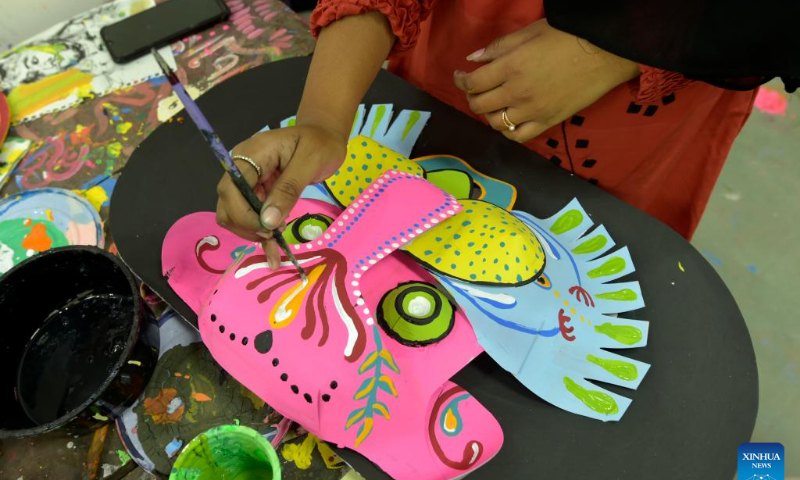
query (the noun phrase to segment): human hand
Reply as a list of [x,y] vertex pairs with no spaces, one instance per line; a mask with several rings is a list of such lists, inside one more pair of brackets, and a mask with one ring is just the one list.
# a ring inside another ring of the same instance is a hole
[[[582,39],[549,26],[546,20],[542,19],[506,36],[498,38],[485,48],[470,55],[467,59],[486,64],[470,73],[455,71],[454,76],[455,86],[466,93],[471,111],[485,116],[491,126],[513,140],[524,143],[590,105],[618,85],[639,75],[638,64],[607,52]],[[503,118],[503,110],[516,128],[510,130]]]
[[305,187],[310,184],[320,182],[336,172],[345,158],[347,138],[319,126],[305,125],[258,133],[234,148],[233,156],[240,155],[247,156],[262,168],[261,177],[250,164],[242,160],[234,160],[248,183],[264,203],[260,216],[255,212],[236,187],[228,174],[224,174],[217,187],[218,197],[216,220],[218,224],[243,238],[253,241],[261,241],[269,264],[273,270],[279,266],[281,253],[277,244],[272,237],[272,231],[281,227]]

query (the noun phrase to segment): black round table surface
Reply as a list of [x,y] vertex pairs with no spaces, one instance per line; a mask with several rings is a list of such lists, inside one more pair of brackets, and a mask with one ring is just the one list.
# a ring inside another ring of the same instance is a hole
[[[437,154],[459,155],[479,170],[517,186],[519,196],[515,208],[542,218],[551,216],[576,196],[597,224],[604,224],[619,245],[628,245],[637,270],[631,277],[640,282],[647,307],[626,316],[651,322],[647,347],[625,351],[625,355],[653,365],[637,391],[603,385],[634,400],[621,422],[606,423],[565,412],[537,398],[484,353],[453,378],[493,413],[503,428],[505,440],[499,455],[470,475],[470,479],[533,478],[672,480],[677,478],[732,479],[736,469],[738,445],[751,439],[758,403],[758,377],[753,347],[744,320],[732,296],[715,271],[687,241],[660,222],[547,161],[384,70],[363,100],[365,104],[394,103],[397,109],[416,109],[433,112],[411,156]],[[216,185],[223,172],[191,121],[164,123],[135,150],[119,180],[111,201],[110,226],[121,256],[134,272],[188,320],[196,325],[196,315],[173,292],[161,274],[161,244],[168,230],[176,220],[192,212],[216,210]],[[198,99],[199,105],[229,148],[261,129],[296,113],[310,59],[300,58],[264,65],[227,80]],[[342,454],[367,480],[388,477],[358,454],[343,450]]]

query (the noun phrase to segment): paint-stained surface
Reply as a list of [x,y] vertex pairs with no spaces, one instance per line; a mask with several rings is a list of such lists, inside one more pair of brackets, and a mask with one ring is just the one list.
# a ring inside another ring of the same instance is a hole
[[[759,92],[754,111],[734,146],[692,243],[698,248],[720,274],[733,294],[742,312],[752,337],[758,364],[760,392],[758,417],[753,438],[754,442],[782,442],[788,459],[800,458],[800,334],[796,313],[800,308],[800,298],[796,293],[800,263],[797,245],[800,241],[797,207],[800,203],[800,94],[787,95],[779,82],[773,81]],[[800,477],[800,462],[787,461],[786,477]],[[688,272],[692,266],[683,262],[682,267]],[[676,282],[680,280],[680,271],[676,265]]]
[[[174,115],[182,110],[163,76],[129,87],[123,87],[103,96],[86,99],[78,106],[24,123],[11,129],[8,135],[32,141],[30,147],[0,193],[4,196],[35,188],[57,187],[75,190],[100,207],[100,217],[107,220],[109,201],[117,178],[133,150],[161,123],[172,121],[185,122],[184,114]],[[313,49],[313,40],[302,19],[277,0],[227,0],[232,13],[229,20],[200,33],[180,40],[172,46],[178,67],[177,73],[191,95],[196,97],[226,79],[247,69],[279,59],[310,54]],[[106,226],[106,246],[113,245]]]
[[[133,150],[162,122],[185,121],[182,115],[171,116],[178,111],[176,102],[163,76],[134,86],[126,86],[103,96],[85,99],[80,105],[13,127],[8,136],[31,143],[0,191],[0,197],[5,198],[34,188],[55,187],[74,191],[89,202],[104,222],[108,217],[109,201],[117,178]],[[173,50],[178,66],[178,75],[195,97],[228,78],[247,69],[283,58],[308,55],[313,51],[313,39],[302,20],[277,0],[225,0],[232,12],[230,20],[173,44]],[[80,478],[92,435],[75,438],[49,434],[32,439],[0,441],[0,479]],[[208,389],[191,391],[189,379],[174,377],[170,379],[177,394],[166,402],[169,392],[158,397],[159,392],[153,393],[152,412],[163,421],[158,427],[175,429],[178,423],[168,423],[178,417],[185,422],[192,416],[200,424],[204,409],[216,408],[218,394]],[[125,450],[116,432],[110,432],[99,463],[98,479],[114,471],[122,465],[117,452]],[[283,478],[318,478],[335,480],[346,474],[345,469],[329,470],[318,455],[309,469],[294,477],[289,466]],[[26,244],[38,248],[46,247],[40,226]],[[116,251],[106,221],[104,245],[112,252]],[[237,392],[233,392],[244,402],[252,402]],[[139,471],[127,478],[142,478]],[[0,248],[0,256],[10,254]],[[181,439],[185,443],[192,438]]]

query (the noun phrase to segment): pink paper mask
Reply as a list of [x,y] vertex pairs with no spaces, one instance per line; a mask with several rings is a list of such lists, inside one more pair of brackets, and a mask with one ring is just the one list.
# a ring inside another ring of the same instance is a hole
[[192,214],[175,223],[165,239],[161,260],[171,286],[197,314],[202,338],[219,364],[274,408],[323,439],[358,451],[397,479],[442,479],[459,477],[490,459],[502,445],[502,431],[493,416],[464,390],[447,380],[482,351],[464,314],[444,294],[436,279],[412,260],[393,251],[460,210],[457,200],[418,177],[390,171],[382,176],[344,211],[323,202],[302,199],[289,217],[335,218],[326,232],[311,242],[292,246],[309,279],[302,283],[293,267],[285,261],[277,272],[270,271],[259,248],[217,226],[211,213]]

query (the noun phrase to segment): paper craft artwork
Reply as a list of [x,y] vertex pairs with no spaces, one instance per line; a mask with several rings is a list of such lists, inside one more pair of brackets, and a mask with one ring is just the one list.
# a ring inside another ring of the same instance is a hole
[[[363,189],[364,180],[386,168],[397,168],[422,176],[455,196],[465,210],[403,248],[433,273],[464,309],[480,343],[493,358],[541,398],[568,411],[604,421],[620,420],[631,400],[588,382],[587,378],[636,389],[650,366],[603,350],[641,347],[647,344],[648,322],[618,318],[617,314],[640,309],[644,304],[638,282],[611,283],[635,270],[626,247],[609,254],[615,243],[602,226],[585,235],[593,224],[576,199],[550,219],[539,220],[524,212],[509,212],[516,199],[516,188],[478,172],[458,157],[437,155],[411,160],[398,155],[387,157],[380,151],[384,147],[364,137],[350,142],[347,158],[341,168],[321,186],[310,186],[303,197],[324,198],[335,205],[345,205]],[[397,142],[397,136],[383,136],[384,141]],[[398,131],[395,125],[376,130]],[[371,129],[361,128],[361,135],[369,135]],[[411,116],[408,112],[401,113],[402,119]],[[382,163],[391,160],[389,167]]]
[[284,233],[309,275],[308,284],[299,283],[288,261],[276,272],[270,272],[259,248],[216,226],[213,213],[193,214],[177,222],[166,238],[163,253],[164,272],[173,288],[198,313],[202,337],[222,366],[279,411],[326,440],[357,450],[396,478],[457,478],[493,457],[503,440],[493,416],[448,379],[483,349],[538,396],[564,410],[604,421],[620,420],[631,400],[593,384],[590,380],[636,389],[650,366],[604,350],[646,346],[648,323],[616,316],[644,306],[639,284],[615,281],[635,271],[627,248],[614,250],[614,241],[603,226],[595,227],[576,199],[550,218],[542,219],[511,209],[517,197],[515,187],[481,173],[459,158],[443,155],[407,159],[428,114],[403,111],[391,125],[391,104],[360,111],[342,168],[323,183],[306,188]]
[[447,479],[459,477],[488,461],[500,448],[503,435],[495,418],[463,389],[448,380],[482,351],[462,311],[448,299],[439,283],[413,260],[392,252],[452,218],[462,208],[453,197],[417,176],[391,170],[376,177],[345,211],[315,200],[301,200],[290,216],[286,239],[303,242],[293,247],[309,278],[304,283],[288,261],[277,272],[270,272],[261,249],[216,226],[214,213],[191,214],[177,222],[166,236],[162,255],[164,272],[171,286],[197,313],[202,338],[220,365],[279,412],[296,421],[322,439],[358,451],[397,479]]
[[[29,121],[43,115],[68,108],[91,96],[102,96],[114,90],[133,85],[162,75],[157,65],[150,55],[122,65],[115,64],[106,49],[100,36],[100,29],[154,5],[154,0],[117,0],[97,7],[55,26],[0,55],[0,89],[7,91],[13,124]],[[169,47],[158,50],[174,69],[174,58]]]
[[25,259],[43,251],[58,247],[70,245],[86,245],[102,247],[104,239],[102,223],[97,212],[88,201],[70,191],[56,188],[47,188],[27,191],[0,201],[0,275]]

